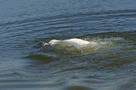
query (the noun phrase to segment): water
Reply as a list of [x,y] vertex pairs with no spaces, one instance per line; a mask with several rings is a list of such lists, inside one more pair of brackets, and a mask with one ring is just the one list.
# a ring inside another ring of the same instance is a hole
[[[136,90],[136,76],[135,78],[136,70],[136,29],[136,17],[135,0],[116,0],[112,1],[106,0],[20,0],[0,0],[0,63],[0,89],[5,90],[71,90]],[[71,51],[71,47],[46,46],[42,47],[40,43],[43,42],[48,42],[54,39],[61,40],[68,40],[73,38],[77,38],[79,39],[98,43],[98,45],[91,46],[91,48],[87,46],[85,50],[81,48],[80,50],[75,49]]]

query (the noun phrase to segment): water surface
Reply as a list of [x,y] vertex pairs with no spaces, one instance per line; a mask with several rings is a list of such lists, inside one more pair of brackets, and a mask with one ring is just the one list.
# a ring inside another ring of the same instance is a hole
[[[71,90],[136,90],[136,76],[135,78],[136,70],[136,29],[136,17],[135,0],[116,0],[112,1],[104,0],[42,0],[24,0],[20,1],[16,0],[0,0],[0,62],[0,89],[5,90]],[[67,52],[68,48],[67,49],[50,47],[50,46],[41,47],[40,42],[48,42],[53,39],[62,40],[70,39],[72,38],[76,38],[88,41],[91,41],[99,43],[99,45],[93,47],[93,50],[71,52]]]

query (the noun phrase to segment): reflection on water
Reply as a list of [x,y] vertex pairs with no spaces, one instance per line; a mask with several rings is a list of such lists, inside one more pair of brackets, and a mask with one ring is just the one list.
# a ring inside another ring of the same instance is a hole
[[[16,0],[13,1],[9,0],[0,0],[0,12],[1,10],[0,19],[0,62],[0,89],[5,90],[71,90],[136,90],[136,80],[135,76],[136,72],[135,67],[136,69],[136,19],[135,0],[126,0],[120,1],[116,0],[112,1],[102,0],[49,0],[24,0],[20,1]],[[42,46],[41,42],[46,43]]]

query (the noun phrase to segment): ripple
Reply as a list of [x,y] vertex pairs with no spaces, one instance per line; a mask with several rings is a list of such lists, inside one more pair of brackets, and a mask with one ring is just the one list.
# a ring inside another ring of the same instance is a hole
[[53,56],[46,55],[40,54],[32,54],[28,55],[27,57],[24,57],[32,60],[34,60],[39,64],[47,64],[55,61],[59,59],[58,58]]
[[[136,90],[135,82],[136,84],[135,78],[136,47],[136,11],[134,7],[135,5],[134,1],[125,1],[117,2],[117,0],[113,1],[97,0],[44,0],[27,0],[27,3],[25,0],[19,1],[15,0],[15,2],[8,0],[3,0],[0,4],[1,8],[0,9],[1,13],[3,11],[0,15],[1,20],[0,25],[0,56],[1,60],[0,69],[0,88],[4,90],[12,89],[17,90],[71,90],[115,90],[113,89],[122,90]],[[96,45],[79,45],[81,42],[78,44],[64,43],[60,45],[49,45],[42,47],[41,46],[40,42],[49,42],[54,39],[63,41],[73,39],[71,38],[76,38],[89,42],[94,42],[98,44]]]
[[64,89],[65,90],[96,90],[94,89],[82,86],[70,86]]

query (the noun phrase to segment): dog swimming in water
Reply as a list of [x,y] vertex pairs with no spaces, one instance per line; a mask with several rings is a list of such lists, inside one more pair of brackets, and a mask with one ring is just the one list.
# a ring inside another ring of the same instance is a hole
[[49,43],[44,43],[43,41],[42,45],[43,43],[43,46],[49,45],[52,46],[56,46],[56,45],[61,47],[64,48],[68,46],[73,46],[77,48],[78,49],[80,49],[89,45],[90,45],[94,46],[98,44],[97,42],[92,41],[88,41],[76,38],[72,38],[74,39],[59,40],[54,39],[48,42]]

